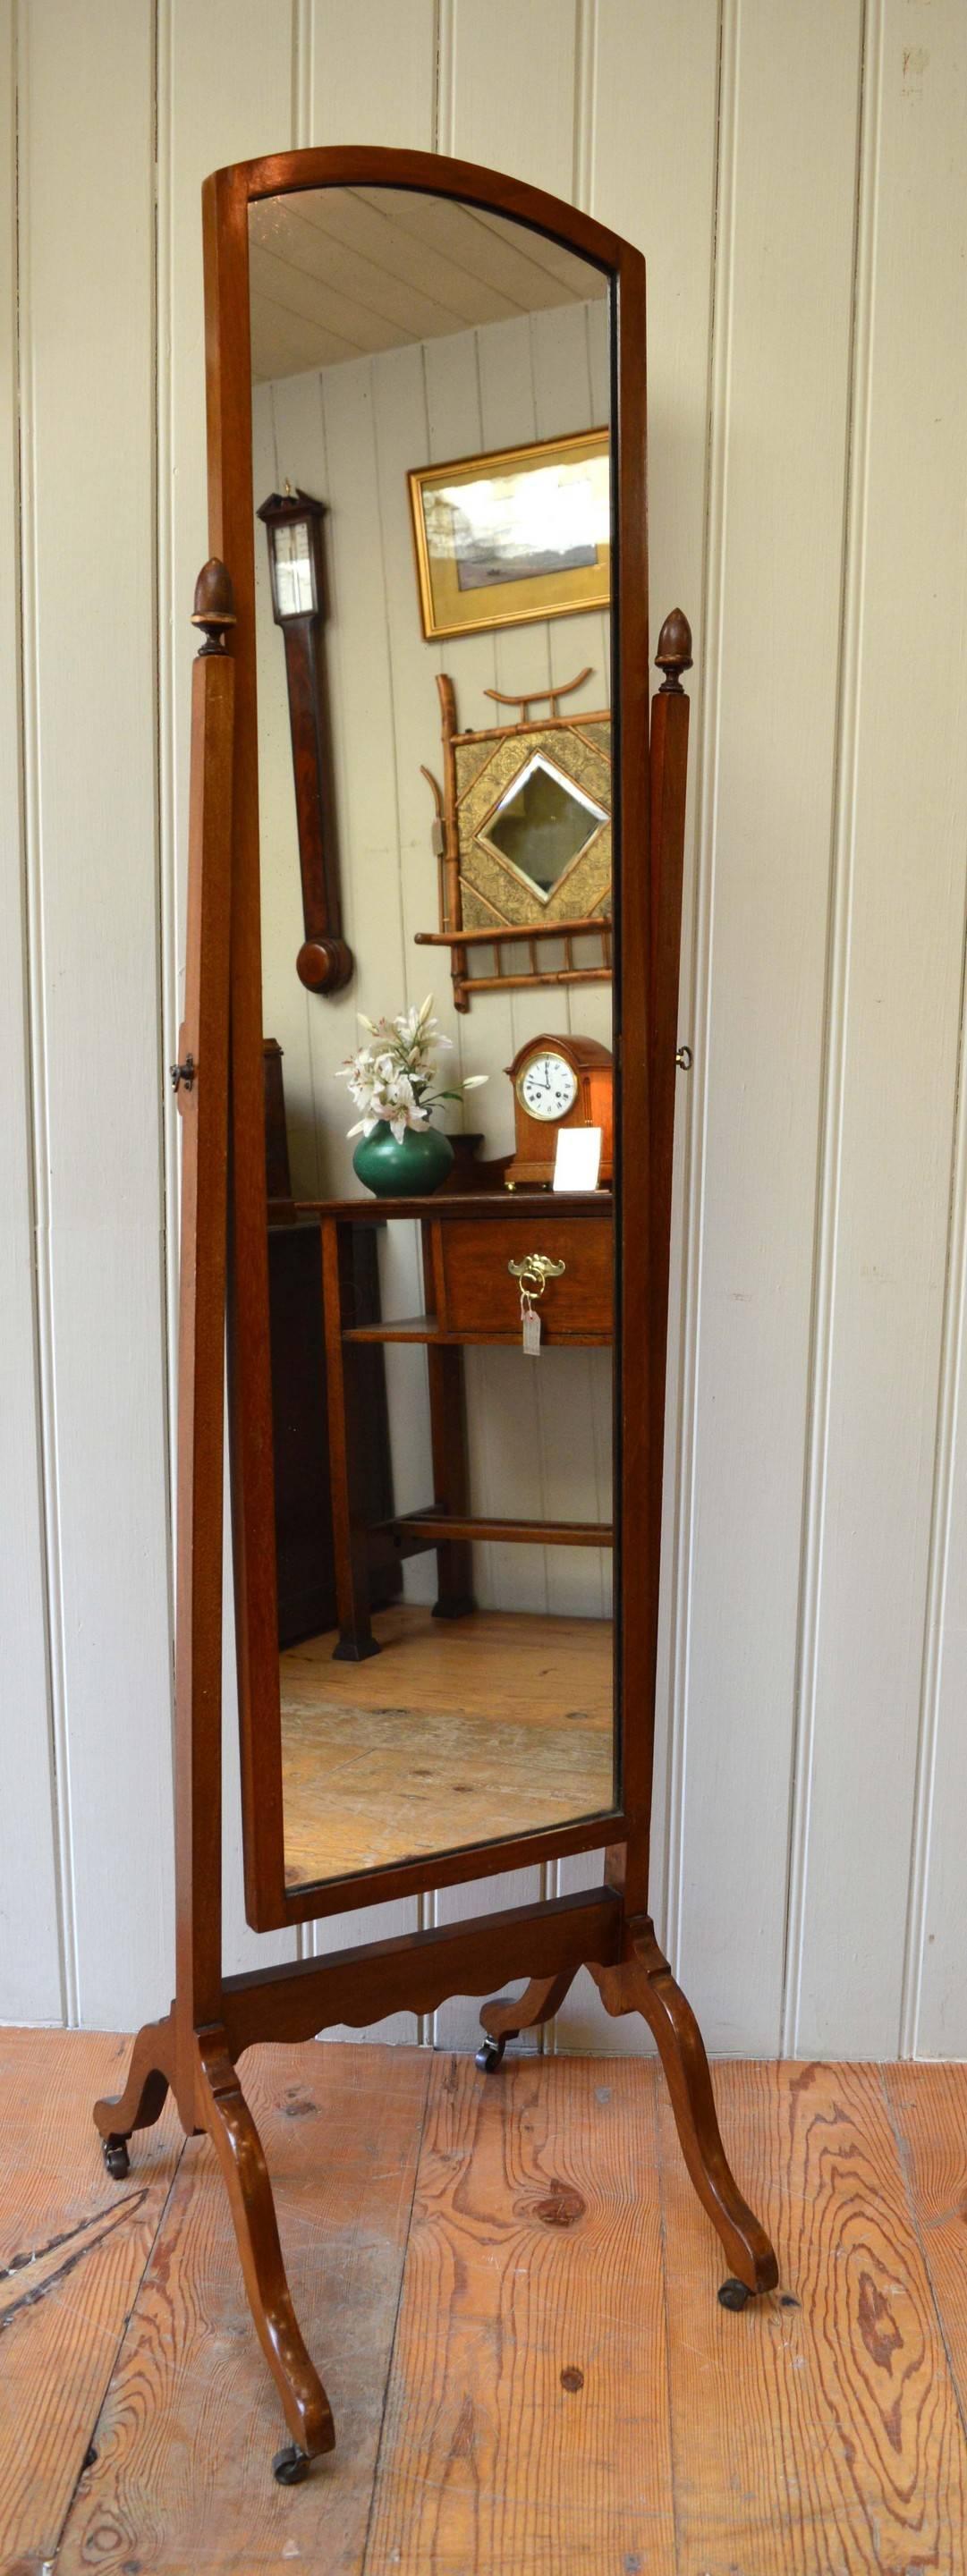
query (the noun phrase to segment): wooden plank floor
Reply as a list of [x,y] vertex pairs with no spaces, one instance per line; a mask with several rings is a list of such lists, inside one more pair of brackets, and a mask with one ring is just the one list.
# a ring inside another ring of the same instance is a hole
[[300,1885],[499,1837],[509,1816],[521,1833],[609,1810],[613,1802],[613,1640],[610,1620],[482,1611],[449,1623],[434,1619],[431,1609],[400,1603],[376,1616],[372,1626],[383,1651],[361,1664],[334,1661],[335,1630],[291,1648],[280,1659],[285,1861],[287,1883]]
[[258,2049],[242,2071],[267,2149],[296,2307],[334,2405],[339,2447],[299,2489],[275,2486],[269,2460],[284,2435],[275,2395],[249,2326],[227,2207],[206,2140],[181,2146],[170,2114],[138,2147],[126,2184],[107,2183],[90,2123],[91,2098],[116,2082],[125,2045],[114,2038],[3,2030],[0,2044],[0,2576],[249,2576],[299,2565],[327,2576],[862,2576],[964,2576],[967,2549],[967,2068],[730,2065],[715,2070],[724,2134],[742,2181],[776,2235],[780,2291],[736,2317],[717,2307],[722,2256],[686,2180],[654,2060],[510,2059],[489,2079],[467,2059],[365,2045]]

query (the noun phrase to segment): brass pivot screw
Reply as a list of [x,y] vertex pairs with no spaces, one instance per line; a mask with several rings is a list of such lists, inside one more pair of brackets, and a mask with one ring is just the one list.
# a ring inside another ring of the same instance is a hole
[[686,1044],[677,1050],[675,1059],[677,1068],[686,1072],[691,1070],[693,1063],[693,1054],[691,1048]]

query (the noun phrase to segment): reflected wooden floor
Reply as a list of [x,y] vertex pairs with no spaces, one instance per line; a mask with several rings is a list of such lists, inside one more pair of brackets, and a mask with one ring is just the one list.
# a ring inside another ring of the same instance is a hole
[[500,1836],[513,1818],[515,1831],[536,1830],[608,1809],[612,1803],[612,1629],[607,1621],[484,1611],[454,1622],[437,1622],[427,1608],[397,1604],[373,1620],[383,1653],[361,1664],[333,1662],[334,1632],[289,1649],[281,1660],[284,1826],[287,1882],[294,1886]]

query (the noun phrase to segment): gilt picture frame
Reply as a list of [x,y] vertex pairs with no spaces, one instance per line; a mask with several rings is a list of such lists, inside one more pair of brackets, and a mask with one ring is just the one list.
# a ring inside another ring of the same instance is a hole
[[427,641],[610,607],[611,590],[611,514],[609,430],[605,427],[412,470],[408,477],[422,630]]

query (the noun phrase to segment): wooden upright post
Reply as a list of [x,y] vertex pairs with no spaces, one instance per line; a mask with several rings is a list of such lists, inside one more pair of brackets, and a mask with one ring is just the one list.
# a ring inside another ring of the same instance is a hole
[[309,2457],[332,2448],[335,2436],[329,2403],[302,2340],[286,2282],[271,2190],[260,2139],[241,2089],[223,2025],[221,1700],[224,1363],[228,1178],[229,955],[231,903],[234,663],[224,646],[235,621],[230,580],[223,564],[213,558],[198,577],[193,621],[206,635],[193,670],[186,1005],[172,1078],[183,1122],[178,1383],[176,1734],[176,1994],[168,2017],[141,2030],[134,2044],[124,2093],[95,2103],[94,2116],[112,2179],[126,2176],[130,2134],[157,2121],[170,2084],[187,2134],[207,2129],[222,2167],[256,2331],[278,2386],[293,2443],[276,2456],[275,2474],[286,2483],[304,2474]]

